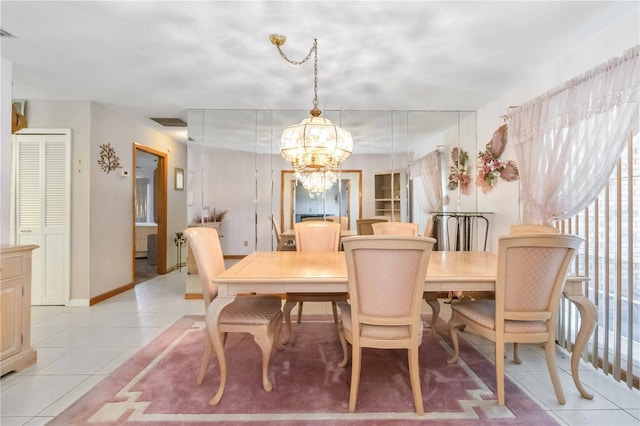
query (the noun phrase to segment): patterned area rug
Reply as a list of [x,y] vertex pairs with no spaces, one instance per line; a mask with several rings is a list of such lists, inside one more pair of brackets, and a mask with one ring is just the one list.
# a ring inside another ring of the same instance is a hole
[[193,424],[234,425],[246,423],[265,425],[300,425],[304,424],[331,425],[399,425],[420,423],[466,425],[557,424],[553,419],[513,383],[506,380],[506,407],[497,406],[494,367],[485,357],[460,338],[461,362],[448,365],[445,359],[452,353],[444,322],[438,324],[438,340],[426,329],[420,352],[422,392],[426,414],[422,417],[415,415],[410,386],[406,350],[364,349],[356,414],[348,413],[350,365],[343,369],[336,366],[342,356],[336,325],[328,319],[309,319],[295,326],[292,342],[282,351],[274,351],[270,365],[270,376],[275,388],[270,393],[264,392],[261,385],[261,359],[259,350],[250,335],[230,334],[227,341],[228,375],[224,396],[217,406],[207,405],[218,386],[218,364],[214,357],[202,385],[195,384],[203,347],[204,327],[203,317],[185,316],[52,421],[50,425],[186,425]]

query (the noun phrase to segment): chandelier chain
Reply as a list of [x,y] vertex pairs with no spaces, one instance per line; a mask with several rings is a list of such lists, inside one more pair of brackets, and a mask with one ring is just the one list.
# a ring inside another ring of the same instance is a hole
[[276,44],[276,46],[282,58],[286,60],[289,63],[297,66],[302,65],[308,61],[314,51],[317,52],[317,39],[314,39],[314,43],[306,57],[300,61],[290,60],[282,50],[280,45]]
[[317,43],[317,39],[314,39],[314,45],[312,49],[313,49],[315,53],[314,58],[314,96],[313,103],[315,109],[316,107],[317,110],[318,104],[318,64]]
[[299,66],[304,64],[309,61],[312,54],[314,54],[314,95],[313,104],[316,109],[318,106],[318,65],[317,42],[317,38],[316,38],[309,52],[303,60],[297,61],[289,59],[286,55],[281,48],[281,44],[275,44],[275,45],[281,56],[284,60],[293,65]]
[[271,43],[275,45],[281,57],[290,64],[297,66],[302,65],[311,60],[311,55],[314,54],[314,90],[313,109],[309,111],[311,117],[302,120],[299,124],[289,126],[283,129],[280,146],[280,151],[283,158],[291,163],[296,171],[296,177],[300,182],[310,184],[309,179],[315,179],[322,178],[325,184],[321,187],[320,192],[326,191],[335,181],[328,179],[332,170],[338,169],[343,161],[351,155],[353,147],[353,141],[350,133],[324,118],[319,118],[322,112],[318,107],[318,64],[317,39],[313,39],[313,44],[307,55],[300,61],[295,61],[288,58],[280,47],[287,41],[285,35],[271,34],[269,38]]

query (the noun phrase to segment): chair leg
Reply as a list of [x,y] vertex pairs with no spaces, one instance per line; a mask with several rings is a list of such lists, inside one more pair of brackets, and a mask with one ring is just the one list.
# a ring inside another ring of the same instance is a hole
[[209,364],[213,348],[213,345],[207,333],[205,344],[203,355],[199,372],[198,371],[197,382],[198,385],[202,384],[205,374]]
[[519,356],[519,343],[515,342],[513,344],[513,351],[514,363],[519,364],[521,364],[521,360]]
[[359,382],[360,377],[361,361],[361,357],[362,351],[361,347],[352,346],[352,369],[350,390],[349,405],[349,412],[355,412],[356,405],[357,401]]
[[331,304],[332,304],[332,308],[334,320],[334,324],[335,322],[336,324],[339,322],[338,319],[337,306],[335,301],[332,301]]
[[419,356],[418,358],[419,351],[419,347],[408,348],[408,355],[410,378],[416,413],[421,416],[424,415],[423,401],[422,400],[420,379],[419,368]]
[[458,361],[459,355],[459,350],[458,333],[459,329],[465,325],[461,323],[454,318],[451,318],[448,323],[448,327],[453,346],[453,354],[447,361],[450,365]]
[[566,402],[562,387],[560,382],[555,363],[555,342],[546,342],[544,345],[547,364],[549,372],[552,382],[558,401],[563,406]]
[[271,353],[274,345],[274,341],[275,337],[272,333],[267,335],[254,335],[254,340],[260,348],[262,353],[262,375],[263,389],[267,392],[272,391],[273,385],[269,379],[268,374],[268,369]]
[[303,302],[301,299],[298,304],[297,322],[297,323],[301,323],[301,319],[303,306]]
[[294,302],[286,300],[282,309],[287,328],[288,336],[281,343],[285,345],[289,343],[291,339],[292,335],[291,315],[291,311],[297,302]]
[[[220,401],[223,395],[225,384],[226,386],[226,375],[227,371],[226,358],[224,355],[224,343],[226,340],[226,333],[220,333],[208,324],[207,323],[207,328],[210,335],[210,339],[213,343],[213,347],[215,351],[219,363],[220,373],[220,380],[217,392],[209,401],[209,405],[217,405]],[[213,338],[212,333],[219,333],[218,339]]]
[[503,407],[505,403],[504,378],[504,342],[500,339],[496,339],[495,346],[495,355],[496,377],[497,394],[498,398],[498,404]]
[[424,292],[423,296],[426,303],[431,307],[432,311],[432,316],[430,324],[431,330],[434,337],[439,337],[436,332],[435,328],[439,317],[440,310],[440,306],[439,302],[437,298],[437,293],[433,292]]

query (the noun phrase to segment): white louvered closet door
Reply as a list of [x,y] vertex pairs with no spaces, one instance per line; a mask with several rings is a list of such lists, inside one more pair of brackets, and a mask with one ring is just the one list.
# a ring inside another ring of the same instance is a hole
[[33,252],[32,265],[32,305],[66,305],[69,299],[70,275],[70,130],[49,133],[41,132],[36,135],[34,129],[25,129],[34,134],[24,133],[14,135],[15,205],[15,240],[17,244],[35,244],[40,247]]

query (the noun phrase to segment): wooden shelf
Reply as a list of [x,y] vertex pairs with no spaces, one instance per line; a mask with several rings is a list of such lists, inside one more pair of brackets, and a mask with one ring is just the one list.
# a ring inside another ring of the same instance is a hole
[[401,191],[403,178],[403,174],[399,172],[388,173],[383,173],[375,174],[374,191],[375,196],[374,203],[375,203],[374,210],[376,216],[385,216],[392,220],[401,221],[406,214],[403,214],[403,205],[404,197]]

